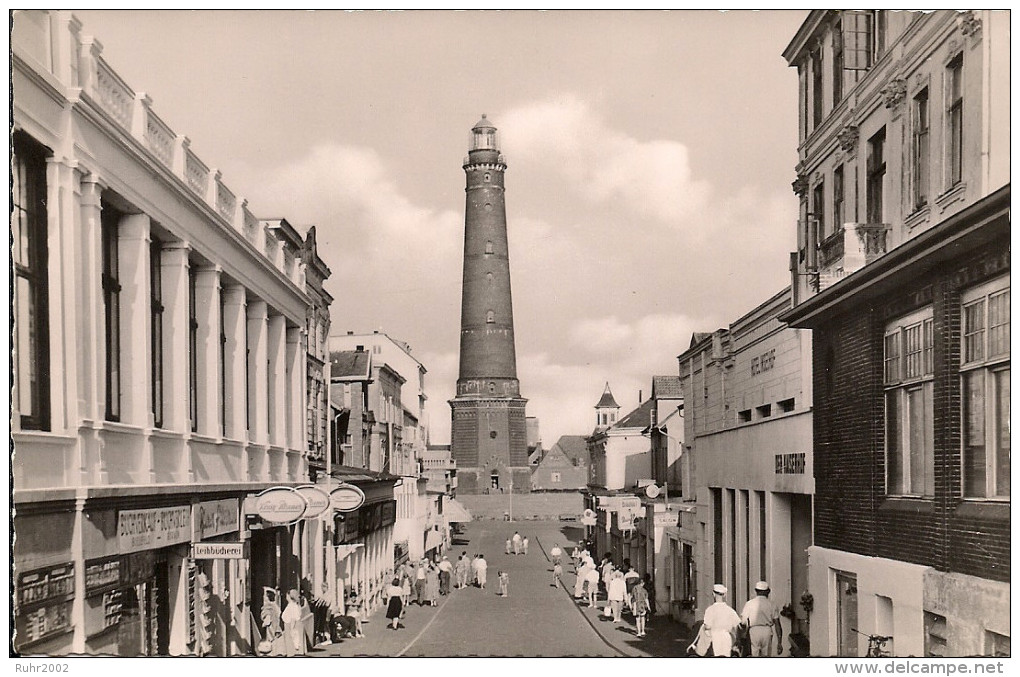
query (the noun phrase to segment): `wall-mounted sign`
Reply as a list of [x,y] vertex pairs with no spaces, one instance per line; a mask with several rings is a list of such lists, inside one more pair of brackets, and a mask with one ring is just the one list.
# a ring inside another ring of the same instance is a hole
[[347,484],[341,484],[330,491],[331,504],[334,510],[341,512],[348,512],[356,510],[364,504],[365,500],[365,495],[363,491],[355,485]]
[[664,527],[677,525],[678,521],[678,517],[677,513],[663,512],[654,513],[653,521],[655,527]]
[[307,507],[307,501],[298,491],[290,487],[274,487],[265,490],[256,496],[255,505],[255,512],[265,521],[278,524],[289,524],[301,519]]
[[331,499],[329,494],[321,488],[313,485],[305,485],[297,487],[297,491],[305,498],[308,504],[307,510],[303,516],[304,519],[313,519],[319,517],[329,509],[331,504]]
[[203,543],[193,543],[191,549],[191,559],[245,559],[245,546],[244,542],[205,542]]
[[75,589],[74,582],[74,567],[73,562],[45,569],[22,573],[19,577],[17,589],[17,596],[19,607],[40,603],[73,595]]
[[596,516],[596,515],[595,511],[589,508],[584,510],[583,517],[586,518],[594,520]]
[[72,628],[71,619],[72,597],[75,591],[73,562],[20,574],[16,585],[18,607],[15,622],[17,648],[69,630]]
[[199,503],[194,508],[194,541],[199,541],[212,537],[240,530],[239,513],[239,499],[225,499]]
[[173,506],[136,510],[120,510],[118,516],[118,539],[121,553],[129,553],[143,550],[156,549],[176,544],[191,542],[192,512],[191,506]]
[[775,474],[805,474],[806,464],[806,455],[803,451],[798,453],[775,454]]
[[645,487],[645,494],[647,498],[653,499],[658,497],[660,493],[660,490],[658,486],[654,484],[650,484]]

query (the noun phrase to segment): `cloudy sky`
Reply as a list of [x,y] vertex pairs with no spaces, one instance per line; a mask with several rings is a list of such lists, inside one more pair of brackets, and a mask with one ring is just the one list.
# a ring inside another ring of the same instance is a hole
[[471,127],[484,111],[499,129],[507,163],[507,208],[519,375],[529,414],[539,417],[546,447],[563,434],[586,434],[595,425],[593,407],[608,380],[625,413],[649,393],[652,374],[676,374],[676,356],[687,348],[692,332],[722,327],[789,284],[788,252],[794,249],[796,202],[790,186],[796,161],[796,74],[780,56],[807,12],[274,12],[88,11],[75,12],[104,48],[104,57],[132,88],[153,98],[153,108],[175,131],[189,136],[192,149],[261,217],[283,216],[300,228],[318,225],[320,253],[331,268],[333,334],[380,330],[407,342],[427,368],[432,442],[449,441],[449,408],[457,373],[464,196],[462,164]]

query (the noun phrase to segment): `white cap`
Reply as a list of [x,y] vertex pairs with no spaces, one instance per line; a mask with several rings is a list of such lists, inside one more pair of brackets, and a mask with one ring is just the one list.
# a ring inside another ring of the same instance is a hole
[[713,593],[720,595],[726,595],[728,591],[724,585],[720,584],[715,584],[713,587]]
[[765,581],[759,581],[755,586],[755,591],[766,592],[770,592],[769,584]]

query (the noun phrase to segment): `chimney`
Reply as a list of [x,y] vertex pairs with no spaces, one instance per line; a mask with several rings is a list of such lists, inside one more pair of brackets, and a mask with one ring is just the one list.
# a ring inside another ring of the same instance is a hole
[[639,404],[643,402],[643,391],[641,390],[639,390]]

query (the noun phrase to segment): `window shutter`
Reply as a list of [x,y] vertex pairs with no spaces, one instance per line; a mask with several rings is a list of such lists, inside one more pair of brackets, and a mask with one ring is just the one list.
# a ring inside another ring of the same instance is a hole
[[843,33],[843,49],[844,69],[857,71],[866,70],[871,67],[871,12],[867,10],[844,10],[842,21]]

